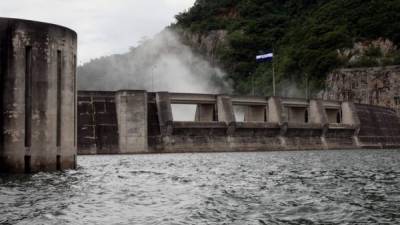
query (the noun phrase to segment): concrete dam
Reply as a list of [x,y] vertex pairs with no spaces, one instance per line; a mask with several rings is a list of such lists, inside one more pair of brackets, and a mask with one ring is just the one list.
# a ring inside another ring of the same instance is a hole
[[[236,96],[186,93],[150,92],[135,90],[123,90],[114,92],[90,91],[78,91],[78,154],[124,154],[147,153],[204,152],[239,151],[300,150],[325,149],[395,148],[400,146],[400,123],[395,111],[391,109],[383,107],[345,102],[272,97]],[[196,105],[195,121],[176,121],[173,117],[172,108],[173,104],[185,104]],[[238,121],[235,116],[235,106],[244,107],[244,121]]]
[[[2,115],[0,119],[0,172],[15,173],[62,170],[76,168],[76,154],[121,154],[241,151],[329,149],[388,148],[400,147],[400,122],[393,109],[377,106],[358,104],[347,101],[331,101],[296,99],[272,97],[236,96],[186,93],[150,92],[138,90],[124,90],[113,92],[76,90],[76,71],[77,33],[67,28],[52,24],[16,19],[0,18],[0,111]],[[196,106],[194,121],[179,121],[173,116],[172,109],[174,104],[187,104]],[[244,114],[244,120],[236,119],[235,110],[240,105]]]

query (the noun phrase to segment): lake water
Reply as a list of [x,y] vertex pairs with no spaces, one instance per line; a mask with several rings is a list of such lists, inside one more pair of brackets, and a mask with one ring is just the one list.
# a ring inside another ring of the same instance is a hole
[[79,169],[75,171],[14,176],[0,175],[0,224],[168,224],[361,224],[400,224],[400,150],[364,150],[362,151],[316,151],[282,152],[192,154],[101,156],[82,156],[78,158]]

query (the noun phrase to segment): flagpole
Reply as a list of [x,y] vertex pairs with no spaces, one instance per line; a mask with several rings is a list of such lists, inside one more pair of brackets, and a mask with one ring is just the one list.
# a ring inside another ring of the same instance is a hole
[[273,54],[272,64],[272,68],[273,84],[273,96],[276,96],[276,91],[275,76],[275,72],[274,63],[275,59],[274,61],[275,56],[274,47],[272,52]]
[[306,73],[306,99],[309,99],[309,84],[308,73]]
[[[257,54],[256,59],[258,62],[263,62],[272,60],[272,75],[273,81],[272,79],[273,91],[273,96],[276,96],[276,84],[274,62],[274,49],[272,53],[271,53],[260,55],[258,55]],[[254,78],[252,78],[253,91],[254,93]],[[254,74],[253,75],[254,77]]]
[[274,63],[274,59],[272,63],[272,68],[273,82],[273,96],[276,96],[276,92],[275,79],[275,72]]
[[252,83],[252,94],[254,97],[255,93],[254,80],[254,72],[253,74],[249,73],[251,75]]

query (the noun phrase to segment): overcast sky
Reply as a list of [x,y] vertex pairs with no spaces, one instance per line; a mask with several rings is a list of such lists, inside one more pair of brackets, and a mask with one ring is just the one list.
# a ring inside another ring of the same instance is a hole
[[115,53],[122,53],[128,51],[129,47],[134,46],[144,37],[150,37],[159,32],[165,27],[175,21],[174,15],[187,9],[193,5],[195,0],[0,0],[0,17],[10,17],[27,19],[59,24],[70,28],[74,30],[78,33],[79,43],[79,64],[84,63],[94,58]]

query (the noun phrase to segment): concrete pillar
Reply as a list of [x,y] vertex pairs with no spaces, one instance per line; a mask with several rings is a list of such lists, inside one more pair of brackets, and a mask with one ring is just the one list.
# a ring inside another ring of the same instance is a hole
[[309,113],[309,119],[310,123],[319,124],[321,124],[321,126],[327,125],[328,123],[327,115],[322,102],[321,100],[310,100]]
[[214,121],[215,107],[215,105],[213,104],[198,104],[196,108],[195,121],[202,122],[210,122]]
[[266,118],[266,106],[248,106],[245,114],[244,121],[253,122],[265,122]]
[[119,91],[116,95],[116,103],[118,124],[119,142],[119,152],[123,154],[134,153],[142,153],[148,151],[148,147],[147,104],[147,91]]
[[280,128],[280,132],[279,136],[280,144],[283,149],[287,148],[287,142],[285,136],[287,132],[288,128],[287,114],[286,116],[284,110],[284,109],[281,98],[273,96],[268,99],[268,122],[272,123],[276,123],[279,124]]
[[284,111],[282,102],[280,98],[278,97],[270,97],[268,100],[268,122],[281,124],[283,123],[287,123],[287,118],[284,114]]
[[360,143],[358,139],[358,135],[360,130],[360,120],[358,116],[356,108],[353,102],[342,102],[341,106],[342,112],[342,123],[347,125],[351,125],[355,130],[353,138],[357,147],[360,147]]
[[156,101],[158,116],[160,128],[160,131],[162,135],[171,135],[173,130],[172,123],[173,125],[173,117],[172,113],[171,104],[168,92],[157,92],[156,95]]
[[342,120],[343,124],[351,125],[355,127],[359,127],[360,125],[360,121],[357,113],[356,108],[353,102],[342,102],[341,109],[342,107]]
[[225,122],[228,126],[227,134],[231,134],[234,132],[236,119],[235,118],[234,111],[231,99],[229,96],[220,95],[222,96],[217,96],[217,103],[218,117],[218,121],[223,122]]
[[37,22],[14,19],[0,18],[0,42],[1,86],[0,90],[1,96],[1,127],[0,170],[13,173],[47,171],[75,168],[76,164],[76,64],[77,36],[75,32],[67,28],[55,25]]
[[322,129],[321,141],[323,145],[324,149],[329,149],[328,144],[326,140],[326,135],[328,131],[329,127],[329,123],[325,108],[324,108],[322,100],[310,100],[309,113],[309,115],[310,123],[315,124],[320,124],[323,130]]

